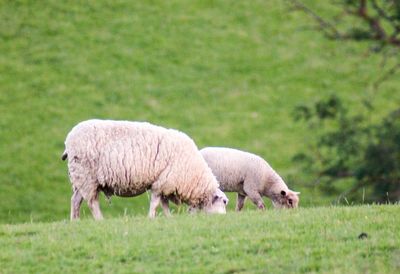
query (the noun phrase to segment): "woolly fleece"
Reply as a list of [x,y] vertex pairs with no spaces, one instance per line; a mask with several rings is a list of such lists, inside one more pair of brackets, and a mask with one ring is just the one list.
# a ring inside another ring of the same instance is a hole
[[202,157],[192,139],[182,132],[172,129],[168,129],[145,122],[139,122],[104,120],[88,120],[80,123],[73,128],[67,136],[65,143],[66,148],[63,157],[68,156],[68,167],[70,179],[74,189],[78,190],[85,200],[95,199],[99,190],[104,192],[108,196],[114,195],[121,196],[134,196],[139,195],[149,189],[155,193],[165,196],[171,195],[190,205],[197,206],[207,204],[219,185],[216,179]]

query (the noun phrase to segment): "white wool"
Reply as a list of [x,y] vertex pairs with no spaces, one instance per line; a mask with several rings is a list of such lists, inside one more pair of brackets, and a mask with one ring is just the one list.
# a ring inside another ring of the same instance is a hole
[[[281,197],[281,192],[291,193],[284,181],[272,167],[261,157],[251,153],[235,149],[222,147],[207,147],[200,150],[203,157],[204,158],[219,182],[221,190],[228,192],[235,192],[253,199],[251,194],[255,192],[254,198],[258,197],[257,192],[261,197],[266,196],[275,201],[279,200]],[[244,184],[247,189],[247,194],[244,188]]]
[[173,195],[179,199],[191,205],[199,205],[207,203],[212,199],[212,194],[218,189],[218,183],[202,157],[192,139],[182,132],[157,126],[144,122],[139,122],[104,120],[88,120],[80,123],[73,128],[68,135],[65,142],[66,149],[63,158],[68,157],[68,164],[69,174],[73,188],[78,190],[85,200],[93,199],[97,194],[99,190],[104,192],[107,196],[115,195],[122,196],[136,196],[148,190],[164,196]]

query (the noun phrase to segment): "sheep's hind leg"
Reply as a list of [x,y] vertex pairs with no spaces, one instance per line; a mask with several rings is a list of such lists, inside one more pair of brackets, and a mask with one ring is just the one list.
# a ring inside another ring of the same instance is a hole
[[243,194],[238,193],[237,198],[236,211],[241,211],[242,207],[243,208],[246,197],[246,195],[241,195]]
[[161,199],[161,195],[157,194],[153,192],[151,194],[150,208],[149,211],[149,218],[155,218],[156,216],[156,210],[158,206],[160,203]]
[[103,216],[100,209],[99,198],[99,193],[97,192],[93,197],[88,200],[88,205],[95,220],[102,220],[103,218]]
[[74,189],[73,196],[72,194],[71,201],[71,212],[70,219],[73,220],[79,219],[80,215],[80,207],[83,200],[83,198],[81,194],[79,193],[77,189]]

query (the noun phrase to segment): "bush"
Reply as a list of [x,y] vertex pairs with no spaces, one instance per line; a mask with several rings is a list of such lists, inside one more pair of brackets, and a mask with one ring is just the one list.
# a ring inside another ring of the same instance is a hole
[[[337,96],[333,95],[326,99],[319,100],[312,105],[302,105],[295,108],[294,117],[297,121],[304,120],[315,137],[309,143],[306,151],[296,154],[293,160],[301,163],[315,177],[321,189],[330,194],[339,194],[358,201],[363,200],[370,202],[392,202],[400,200],[400,108],[392,112],[378,123],[371,123],[369,117],[373,110],[370,104],[365,104],[366,111],[352,115],[349,110]],[[360,195],[361,188],[366,195]]]

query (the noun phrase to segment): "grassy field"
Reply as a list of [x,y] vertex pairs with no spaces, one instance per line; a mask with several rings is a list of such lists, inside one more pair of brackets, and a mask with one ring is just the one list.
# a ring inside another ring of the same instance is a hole
[[[125,217],[97,222],[90,220],[84,220],[77,222],[62,221],[53,223],[37,223],[0,226],[0,273],[196,273],[400,273],[400,239],[398,233],[400,226],[399,205],[385,206],[335,207],[310,208],[295,210],[276,210],[263,212],[250,210],[239,213],[230,212],[226,215],[215,216],[201,216],[178,215],[171,218],[159,217],[153,220],[142,217]],[[367,238],[359,239],[360,233],[367,233]]]
[[[338,43],[326,39],[319,33],[309,28],[311,22],[306,15],[289,11],[285,1],[199,1],[86,1],[0,1],[0,223],[61,220],[68,215],[71,192],[65,163],[60,160],[66,134],[79,121],[91,118],[103,118],[148,121],[164,126],[177,128],[189,134],[200,147],[213,145],[235,147],[254,152],[264,157],[285,179],[290,187],[302,191],[302,206],[328,205],[331,198],[324,198],[318,192],[303,188],[309,176],[291,162],[291,157],[303,147],[304,141],[313,137],[303,124],[294,123],[291,116],[294,106],[312,101],[325,95],[335,93],[354,106],[353,111],[359,111],[361,100],[371,97],[377,107],[373,119],[377,119],[400,103],[399,78],[394,76],[386,82],[378,93],[372,93],[370,86],[379,73],[379,57],[367,54],[368,46],[362,43]],[[135,199],[114,199],[111,207],[106,207],[110,215],[143,214],[147,207],[147,198],[143,196]],[[319,5],[319,9],[329,13],[330,6],[320,1],[308,1]]]

